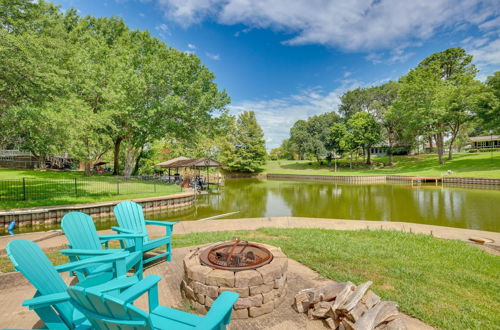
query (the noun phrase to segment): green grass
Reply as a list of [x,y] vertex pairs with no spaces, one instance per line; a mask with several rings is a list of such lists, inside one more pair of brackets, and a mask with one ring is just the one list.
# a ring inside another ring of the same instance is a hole
[[[392,300],[398,303],[402,311],[438,328],[457,329],[496,329],[500,323],[500,271],[500,257],[489,254],[475,246],[459,241],[438,239],[430,236],[392,231],[339,231],[315,229],[260,229],[253,232],[224,232],[196,233],[185,235],[173,235],[174,247],[190,246],[229,239],[235,235],[242,239],[266,243],[280,247],[290,257],[317,271],[323,276],[338,281],[351,281],[356,284],[370,280],[374,282],[372,289],[385,300]],[[6,257],[1,257],[0,262],[0,270],[5,271],[13,271]],[[65,262],[58,252],[48,252],[49,257],[57,264]]]
[[[160,184],[147,181],[134,180],[117,182],[117,178],[107,175],[97,175],[90,177],[84,177],[82,172],[76,171],[66,172],[23,170],[0,169],[0,209],[9,209],[31,207],[97,202],[150,197],[174,194],[182,191],[180,187],[175,185]],[[23,186],[21,178],[25,178],[27,200],[23,202]]]
[[[294,161],[288,160],[268,161],[264,169],[265,173],[280,174],[323,175],[342,175],[346,176],[367,175],[397,175],[420,176],[438,176],[445,175],[449,169],[453,172],[450,176],[462,177],[500,178],[500,152],[491,153],[466,153],[454,154],[454,159],[450,161],[446,161],[445,165],[438,165],[437,156],[433,154],[429,154],[410,156],[394,156],[394,166],[388,167],[373,166],[370,169],[363,165],[358,165],[358,167],[351,170],[347,159],[340,160],[341,169],[337,172],[334,172],[333,167],[329,167],[325,165],[321,166],[315,161]],[[382,157],[378,158],[373,158],[373,164],[387,163],[387,157]]]

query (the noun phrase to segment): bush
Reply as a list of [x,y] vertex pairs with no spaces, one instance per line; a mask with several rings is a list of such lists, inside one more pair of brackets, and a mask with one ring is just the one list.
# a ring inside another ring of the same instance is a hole
[[500,148],[482,148],[484,149],[479,149],[479,152],[495,152],[500,151]]
[[478,149],[472,148],[467,150],[469,151],[467,152],[471,153],[475,153],[478,152]]

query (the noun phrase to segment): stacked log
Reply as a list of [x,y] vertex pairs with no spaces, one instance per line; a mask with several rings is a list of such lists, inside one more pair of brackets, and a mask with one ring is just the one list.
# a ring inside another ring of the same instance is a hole
[[369,281],[356,287],[353,283],[349,282],[330,283],[321,287],[301,290],[295,296],[293,307],[300,313],[306,313],[310,319],[323,319],[328,326],[332,329],[347,330],[387,330],[406,329],[405,322],[401,315],[395,302],[387,301],[381,301],[380,297],[370,290],[368,290],[373,282]]

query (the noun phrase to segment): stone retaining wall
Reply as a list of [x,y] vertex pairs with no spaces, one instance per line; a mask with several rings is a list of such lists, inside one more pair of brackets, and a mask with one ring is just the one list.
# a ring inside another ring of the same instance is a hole
[[[95,219],[103,218],[104,219],[113,215],[113,207],[122,201],[112,201],[107,202],[48,207],[42,208],[25,209],[8,211],[0,211],[0,226],[6,229],[11,221],[16,221],[16,226],[20,227],[29,226],[42,226],[45,224],[54,224],[59,223],[64,215],[71,211],[78,211],[86,213],[90,215]],[[177,210],[192,206],[196,200],[196,196],[194,192],[179,193],[181,194],[139,199],[132,200],[142,205],[145,212],[157,210]]]

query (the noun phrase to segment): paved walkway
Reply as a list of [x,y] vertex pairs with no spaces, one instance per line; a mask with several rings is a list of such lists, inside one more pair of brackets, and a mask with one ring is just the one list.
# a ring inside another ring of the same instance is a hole
[[[285,301],[272,313],[253,319],[233,320],[229,326],[230,330],[264,329],[279,330],[306,329],[306,330],[327,329],[321,320],[309,320],[306,315],[295,312],[291,307],[295,293],[303,289],[321,285],[330,281],[307,267],[289,258],[288,269],[288,289]],[[28,284],[21,284],[10,288],[0,290],[0,328],[38,328],[43,325],[33,311],[21,306],[22,301],[31,298],[35,290]],[[180,285],[183,275],[183,265],[182,260],[190,248],[173,249],[173,259],[170,263],[160,262],[145,268],[145,276],[152,274],[160,275],[162,279],[159,283],[159,296],[160,304],[174,308],[183,309],[183,305],[180,290]],[[433,329],[418,320],[405,316],[409,330],[426,329]],[[135,305],[147,311],[147,294],[139,299]],[[72,281],[65,272],[62,276],[68,284]]]
[[[254,230],[265,227],[280,228],[318,228],[338,230],[354,230],[371,229],[394,230],[431,235],[439,238],[460,240],[471,243],[470,238],[483,238],[491,243],[481,245],[486,251],[500,255],[500,233],[476,230],[410,223],[356,220],[348,220],[313,218],[289,217],[273,217],[271,218],[253,218],[195,221],[183,221],[174,226],[174,234],[185,234],[199,232]],[[66,236],[60,235],[56,236],[52,233],[28,233],[13,238],[36,240],[43,249],[56,249],[67,244]],[[164,235],[164,228],[160,226],[148,226],[148,230],[151,237]],[[0,254],[4,253],[6,244],[14,237],[0,237]],[[112,230],[102,230],[100,234],[112,234]],[[44,234],[48,238],[43,238]]]

